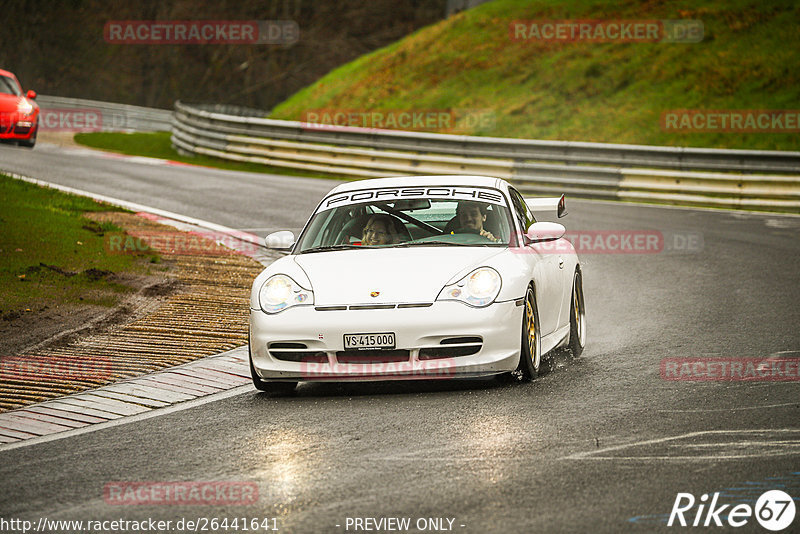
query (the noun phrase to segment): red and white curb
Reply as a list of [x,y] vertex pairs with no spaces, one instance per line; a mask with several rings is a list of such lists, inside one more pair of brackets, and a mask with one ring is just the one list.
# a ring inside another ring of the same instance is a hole
[[217,394],[234,390],[234,395],[252,388],[247,345],[224,353],[208,357],[158,372],[118,382],[98,388],[58,398],[0,414],[0,451],[17,443],[148,413],[159,415],[166,408],[182,408],[198,404],[190,402],[212,397],[217,398]]

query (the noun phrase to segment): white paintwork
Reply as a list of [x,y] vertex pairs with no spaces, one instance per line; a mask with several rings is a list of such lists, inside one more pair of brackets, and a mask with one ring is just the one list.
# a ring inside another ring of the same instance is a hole
[[[515,370],[519,362],[523,311],[522,301],[529,284],[534,283],[543,353],[567,343],[569,334],[569,316],[572,281],[579,260],[570,242],[564,239],[565,226],[555,223],[539,223],[531,228],[551,233],[546,242],[526,240],[524,245],[512,247],[476,247],[455,246],[336,250],[289,255],[276,261],[255,279],[251,296],[250,326],[252,362],[257,373],[262,379],[305,380],[330,379],[331,375],[338,380],[376,380],[397,378],[395,365],[384,375],[381,371],[388,364],[373,364],[363,373],[365,364],[339,364],[335,351],[343,351],[343,334],[396,332],[396,348],[411,350],[411,364],[418,363],[419,348],[438,346],[441,339],[448,337],[480,336],[484,344],[477,354],[450,358],[447,363],[452,376],[490,375]],[[384,188],[407,187],[465,186],[492,187],[503,193],[509,206],[509,183],[496,178],[469,176],[430,176],[365,180],[338,185],[326,198],[338,193]],[[483,308],[474,308],[460,302],[436,300],[443,287],[459,280],[481,265],[494,268],[502,277],[501,289],[495,303]],[[314,301],[269,315],[261,311],[258,299],[259,290],[268,277],[279,273],[286,274],[314,294]],[[269,354],[268,345],[275,342],[304,343],[308,349],[326,353],[327,363],[306,364],[275,359]],[[318,311],[316,306],[428,303],[433,304],[422,308]],[[515,232],[520,241],[526,239],[514,216]],[[547,199],[550,206],[559,199]]]
[[525,201],[528,207],[532,212],[537,221],[555,221],[559,218],[565,216],[565,212],[559,213],[559,206],[563,198],[563,194],[561,197],[548,197],[526,198]]
[[[433,302],[446,284],[457,281],[458,274],[490,263],[489,259],[502,252],[496,248],[476,247],[428,247],[420,248],[369,249],[356,251],[349,250],[293,255],[293,259],[307,275],[313,286],[316,305],[403,303]],[[372,291],[380,291],[380,296],[370,297]]]
[[[491,375],[515,369],[518,362],[521,336],[522,308],[513,301],[493,304],[484,308],[472,308],[457,302],[438,302],[427,308],[372,310],[316,311],[312,307],[298,307],[273,315],[268,315],[258,310],[251,310],[250,318],[251,338],[251,352],[254,366],[261,377],[267,379],[315,380],[315,375],[337,374],[341,380],[382,380],[377,366],[372,366],[365,372],[363,364],[338,364],[332,353],[343,350],[343,335],[347,333],[378,332],[395,331],[397,348],[414,348],[412,355],[415,359],[420,347],[437,347],[441,339],[449,337],[475,335],[483,336],[484,348],[475,355],[449,359],[441,364],[447,366],[447,377],[458,375]],[[268,352],[268,344],[276,341],[305,343],[311,350],[330,351],[327,364],[312,365],[274,359]],[[401,368],[395,363],[393,370]]]
[[536,222],[529,227],[526,234],[528,238],[534,241],[559,239],[566,233],[566,229],[564,225],[552,222]]
[[295,237],[293,233],[285,230],[272,233],[265,237],[265,244],[267,248],[281,250],[290,250],[295,242]]
[[362,180],[343,183],[331,190],[330,195],[347,191],[364,190],[376,188],[407,187],[436,186],[464,186],[491,187],[499,189],[507,189],[507,181],[496,178],[481,176],[460,175],[452,176],[416,176],[381,178]]

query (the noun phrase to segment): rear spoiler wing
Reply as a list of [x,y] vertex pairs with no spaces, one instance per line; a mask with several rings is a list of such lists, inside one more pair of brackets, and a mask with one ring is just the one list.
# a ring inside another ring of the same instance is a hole
[[527,205],[532,212],[537,221],[539,220],[554,221],[558,218],[566,216],[565,199],[563,194],[559,197],[537,198],[526,198],[525,201]]

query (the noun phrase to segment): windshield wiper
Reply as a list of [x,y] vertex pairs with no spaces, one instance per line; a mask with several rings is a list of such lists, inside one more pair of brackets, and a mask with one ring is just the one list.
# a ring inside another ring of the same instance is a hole
[[317,252],[324,251],[337,250],[341,250],[355,248],[364,248],[360,245],[348,244],[337,244],[339,245],[320,246],[300,251],[300,253]]
[[479,245],[444,241],[434,240],[436,241],[409,242],[401,243],[393,246],[396,247],[401,247],[424,246],[481,246],[484,244],[477,244]]

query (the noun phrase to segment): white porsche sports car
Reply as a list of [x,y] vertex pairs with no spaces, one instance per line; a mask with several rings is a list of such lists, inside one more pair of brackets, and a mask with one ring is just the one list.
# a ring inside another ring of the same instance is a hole
[[526,199],[503,179],[474,176],[424,176],[361,180],[337,186],[321,201],[297,239],[290,231],[277,232],[266,237],[267,247],[292,251],[266,268],[254,281],[250,299],[250,359],[253,384],[260,390],[280,394],[292,392],[299,381],[347,381],[474,377],[510,373],[527,380],[536,378],[544,353],[565,346],[577,357],[585,346],[586,326],[581,267],[572,244],[564,238],[565,227],[554,221],[564,213],[564,197]]

